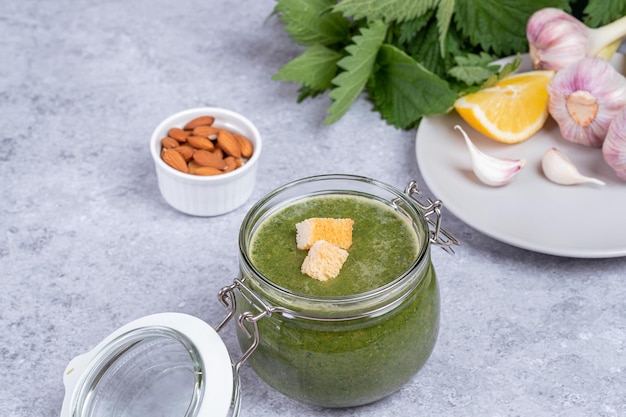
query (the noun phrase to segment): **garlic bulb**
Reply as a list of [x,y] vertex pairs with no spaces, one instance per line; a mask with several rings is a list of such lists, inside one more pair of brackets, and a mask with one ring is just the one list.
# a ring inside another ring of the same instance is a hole
[[626,106],[613,120],[610,125],[604,142],[602,148],[602,153],[605,161],[613,170],[619,178],[626,181]]
[[526,34],[529,45],[529,55],[535,69],[559,70],[572,64],[586,57],[588,44],[587,35],[588,28],[580,21],[562,10],[554,8],[546,8],[536,11],[529,19],[526,26]]
[[605,185],[604,181],[582,175],[568,157],[562,152],[556,148],[551,148],[545,152],[542,161],[542,168],[547,178],[555,183],[563,185],[572,185],[586,183],[594,183],[600,185]]
[[486,154],[482,152],[475,146],[466,133],[460,126],[456,125],[453,127],[461,132],[469,149],[471,157],[474,173],[480,181],[488,185],[496,187],[505,185],[509,183],[525,165],[525,159],[516,160],[505,158],[497,158]]
[[615,116],[626,104],[626,79],[605,60],[601,58],[585,58],[572,65],[557,72],[548,86],[549,97],[549,111],[554,120],[558,123],[562,136],[569,141],[592,147],[601,147],[610,123]]
[[529,54],[535,69],[560,70],[586,57],[591,57],[601,55],[605,49],[626,35],[626,16],[602,27],[595,29],[590,28],[564,11],[556,8],[544,8],[535,12],[529,19],[526,26],[526,34],[529,45]]

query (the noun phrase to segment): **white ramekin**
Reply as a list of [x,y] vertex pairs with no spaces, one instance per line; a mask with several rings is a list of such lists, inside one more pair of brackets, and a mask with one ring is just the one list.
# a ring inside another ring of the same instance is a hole
[[[172,207],[186,214],[198,216],[217,216],[233,210],[243,205],[250,196],[255,186],[258,161],[262,150],[262,139],[257,129],[247,118],[233,111],[215,107],[204,107],[185,110],[168,117],[157,126],[152,135],[150,143],[151,152],[155,165],[159,188],[163,197]],[[215,117],[214,126],[228,129],[239,133],[247,137],[253,144],[254,148],[253,155],[240,167],[228,173],[212,176],[200,176],[183,173],[167,165],[161,158],[161,139],[166,136],[170,128],[175,127],[182,128],[189,120],[204,115],[210,115]]]

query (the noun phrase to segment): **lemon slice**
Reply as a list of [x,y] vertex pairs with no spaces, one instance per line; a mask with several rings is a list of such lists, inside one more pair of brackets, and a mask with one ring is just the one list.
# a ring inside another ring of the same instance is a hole
[[500,142],[511,144],[521,142],[528,139],[543,127],[549,115],[548,106],[549,97],[547,87],[554,75],[554,71],[538,70],[512,75],[501,80],[492,86],[464,96],[455,101],[454,107],[459,115],[471,126],[486,136]]

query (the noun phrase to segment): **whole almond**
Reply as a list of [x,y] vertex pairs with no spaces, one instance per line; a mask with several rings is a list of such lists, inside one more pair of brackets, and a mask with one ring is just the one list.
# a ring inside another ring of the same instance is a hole
[[202,150],[211,151],[215,149],[214,144],[209,139],[205,137],[195,136],[188,136],[187,141],[188,145],[194,148]]
[[198,136],[207,138],[212,139],[216,139],[220,130],[221,129],[211,126],[206,126],[202,125],[204,126],[199,126],[193,129],[192,131],[192,135],[194,136]]
[[213,153],[221,158],[224,158],[224,153],[221,148],[217,147],[211,152]]
[[225,154],[237,158],[241,158],[241,150],[237,140],[229,131],[225,130],[220,130],[217,139],[217,143],[219,147],[223,150]]
[[223,169],[223,172],[230,172],[237,168],[236,164],[237,165],[235,157],[229,156],[223,159],[226,166],[227,167]]
[[163,161],[171,167],[181,172],[188,173],[189,171],[188,167],[182,155],[176,151],[172,150],[164,149],[161,154]]
[[194,152],[193,148],[187,145],[183,145],[177,147],[173,149],[182,155],[185,161],[187,161],[191,160]]
[[241,153],[241,157],[248,158],[252,157],[253,151],[253,147],[252,143],[248,138],[241,134],[234,132],[232,134],[237,141],[240,148]]
[[213,167],[198,167],[194,172],[195,175],[206,176],[218,175],[223,173],[224,172],[220,170]]
[[190,175],[191,174],[195,174],[195,171],[203,166],[200,165],[192,159],[187,163]]
[[184,127],[185,130],[192,130],[199,126],[211,126],[213,123],[215,119],[213,116],[210,116],[206,115],[208,116],[201,116],[193,119],[187,123]]
[[186,142],[189,135],[189,132],[187,132],[179,128],[171,128],[168,132],[168,136],[173,138],[179,142],[182,143]]
[[178,141],[173,138],[168,136],[169,137],[164,137],[161,141],[161,145],[163,148],[170,149],[178,147],[180,144]]
[[193,160],[200,165],[206,167],[212,167],[217,169],[222,170],[226,168],[226,164],[222,158],[213,153],[209,152],[205,150],[196,150],[193,155]]

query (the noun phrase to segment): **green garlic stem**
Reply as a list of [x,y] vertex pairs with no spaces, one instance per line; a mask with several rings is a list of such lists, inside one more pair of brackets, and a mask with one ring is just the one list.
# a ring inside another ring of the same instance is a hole
[[590,55],[595,55],[606,46],[617,40],[626,36],[626,16],[623,17],[597,29],[589,29],[590,50],[589,51]]

